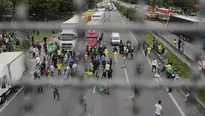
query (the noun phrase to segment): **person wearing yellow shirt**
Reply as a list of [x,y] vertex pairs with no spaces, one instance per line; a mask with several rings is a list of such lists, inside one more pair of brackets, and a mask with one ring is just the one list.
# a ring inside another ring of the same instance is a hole
[[61,74],[62,65],[61,62],[58,62],[57,67],[58,71],[58,75],[62,75]]
[[123,51],[124,55],[125,54],[127,49],[127,48],[124,44]]
[[104,51],[105,56],[107,57],[108,55],[108,50],[106,48]]
[[113,54],[114,62],[117,63],[118,52],[116,50]]
[[176,47],[177,45],[177,41],[178,40],[174,39],[173,43]]
[[68,64],[66,67],[67,74],[69,75],[70,73],[70,68]]
[[106,71],[108,72],[110,69],[110,64],[108,62],[105,66]]
[[151,47],[148,47],[147,50],[147,54],[149,55],[151,51]]
[[171,78],[171,77],[172,73],[171,75],[172,71],[172,67],[169,63],[167,66],[167,77],[170,78]]
[[105,56],[105,60],[108,61],[108,50],[106,48],[104,51]]
[[158,53],[162,52],[161,51],[162,47],[160,44],[158,47]]
[[57,52],[58,56],[59,60],[62,54],[62,52],[60,48]]

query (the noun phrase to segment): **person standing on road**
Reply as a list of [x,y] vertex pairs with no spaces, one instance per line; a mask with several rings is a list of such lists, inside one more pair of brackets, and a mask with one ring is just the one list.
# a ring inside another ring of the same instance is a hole
[[155,115],[157,116],[161,116],[159,115],[163,114],[163,110],[161,105],[161,101],[160,99],[156,105],[155,103]]
[[37,68],[34,72],[34,79],[37,79],[39,77]]
[[67,79],[68,77],[68,73],[66,69],[65,68],[63,75],[63,79]]
[[36,49],[34,45],[32,51],[33,58],[36,58]]
[[146,47],[144,51],[145,57],[147,57],[148,51],[148,49]]
[[62,65],[60,61],[59,61],[57,65],[58,73],[59,77],[61,74]]
[[154,69],[154,72],[156,72],[157,60],[154,58],[152,61],[152,73],[153,71]]
[[151,51],[151,50],[152,49],[150,45],[148,48],[147,46],[147,55],[149,55]]
[[107,72],[110,70],[110,65],[108,61],[105,66],[106,73]]
[[39,69],[41,60],[39,56],[37,56],[36,59],[36,69]]
[[57,96],[57,98],[60,102],[60,98],[59,89],[58,88],[54,86],[53,89],[53,96],[55,100],[56,98]]
[[117,62],[118,52],[115,51],[113,54],[114,61],[117,65]]
[[109,63],[111,69],[112,66],[112,58],[110,58]]
[[44,43],[47,43],[47,37],[46,35],[43,39]]
[[112,73],[113,71],[110,67],[110,70],[108,72],[108,79],[112,79]]
[[60,50],[59,48],[57,52],[58,56],[58,59],[60,59],[62,54],[61,48]]
[[178,48],[180,51],[181,47],[181,39],[179,39],[178,42]]
[[38,44],[37,49],[38,47],[38,51],[39,53],[37,54],[41,55],[41,47],[42,49],[41,44]]
[[190,90],[188,90],[185,96],[184,102],[186,103],[190,95]]

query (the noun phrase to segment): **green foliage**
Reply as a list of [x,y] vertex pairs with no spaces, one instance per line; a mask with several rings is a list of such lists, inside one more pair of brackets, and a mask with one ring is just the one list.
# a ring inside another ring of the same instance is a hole
[[200,88],[199,90],[198,88],[197,95],[197,96],[204,105],[205,103],[205,88]]
[[73,10],[74,12],[74,7],[73,0],[60,0],[59,3],[60,3],[59,12],[70,12],[72,15]]
[[95,0],[87,0],[87,3],[88,9],[92,9],[95,8],[96,4],[97,4]]
[[[180,76],[184,78],[188,78],[189,76],[192,72],[190,68],[191,67],[187,67],[189,66],[185,63],[173,53],[166,47],[165,47],[167,51],[167,57],[171,62],[172,60],[173,65],[175,66],[178,71],[179,69],[179,72],[178,72]],[[153,40],[154,36],[150,33],[146,33],[145,38],[147,42],[151,45],[153,44]],[[161,42],[159,43],[164,46]]]
[[117,8],[121,14],[122,14],[131,21],[135,21],[136,19],[136,10],[133,8],[128,8],[119,4],[120,3],[114,2],[113,1],[114,4]]
[[188,11],[192,11],[196,9],[197,1],[198,0],[151,0],[149,1],[149,5],[150,5],[154,7],[158,6],[159,7],[163,7],[168,8],[172,6],[177,7],[178,7],[182,8],[185,12]]
[[2,20],[6,17],[8,17],[8,15],[12,14],[9,12],[11,12],[10,5],[11,7],[11,2],[8,0],[1,0],[0,9],[0,20]]
[[36,14],[35,15],[35,17],[38,19],[42,18],[43,19],[48,18],[48,16],[51,16],[59,12],[60,3],[59,0],[48,0],[50,1],[46,0],[30,0],[28,1],[29,7],[29,11],[30,15]]

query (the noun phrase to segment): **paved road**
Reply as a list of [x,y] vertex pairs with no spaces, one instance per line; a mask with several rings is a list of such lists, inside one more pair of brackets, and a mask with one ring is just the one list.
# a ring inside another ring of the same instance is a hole
[[[198,42],[196,43],[191,43],[185,42],[184,49],[184,53],[188,56],[193,59],[195,58],[196,52],[199,53],[201,53],[203,58],[205,58],[204,50],[202,50],[201,46]],[[160,34],[170,42],[173,43],[173,39],[179,39],[179,37],[175,35],[170,33],[171,32],[160,32]],[[156,21],[145,21],[145,23],[149,26],[155,27],[158,26],[167,26],[165,25],[164,25]],[[133,7],[133,5],[125,3],[120,2],[122,3],[121,4],[127,7]]]
[[[179,106],[177,106],[178,108],[179,109],[184,112],[184,114],[194,115],[198,114],[198,112],[195,105],[194,104],[188,105],[188,108],[187,105],[184,104],[183,101],[184,96],[180,93],[177,91],[173,91],[171,95],[170,93],[169,96],[174,98],[174,100],[172,100],[177,102]],[[133,32],[133,34],[135,37],[135,38],[140,40],[144,40],[144,35],[137,33]],[[126,7],[130,6],[130,5],[126,3],[123,3],[121,4],[126,6]],[[163,80],[165,80],[165,78],[160,78]],[[154,58],[148,58],[151,60]],[[163,77],[162,74],[161,77]],[[174,36],[173,34],[172,36]]]
[[[39,95],[36,91],[32,97],[33,108],[32,112],[26,112],[22,110],[24,105],[23,99],[23,95],[22,93],[17,96],[2,112],[0,112],[1,116],[61,116],[69,116],[67,115],[78,116],[83,112],[83,108],[79,104],[79,99],[81,92],[76,90],[72,88],[60,88],[61,101],[54,100],[52,97],[52,92],[50,88],[44,87],[43,93]],[[123,90],[111,88],[110,93],[112,95],[100,95],[96,93],[93,93],[93,89],[86,90],[87,111],[86,115],[97,116],[114,116],[119,115],[117,116],[133,115],[132,111],[132,107],[133,103],[130,101],[123,101],[126,99],[132,94],[132,90]],[[180,112],[173,101],[170,96],[165,89],[155,91],[151,90],[141,90],[141,96],[138,100],[140,108],[139,116],[150,116],[154,115],[154,105],[159,99],[162,100],[163,107],[166,115],[168,116],[172,115],[177,116],[181,116]],[[117,64],[113,64],[113,71],[114,69],[113,78],[116,79],[121,79],[132,84],[132,80],[139,78],[135,74],[135,66],[137,62],[141,62],[146,70],[147,72],[143,73],[142,77],[148,80],[153,80],[155,75],[151,73],[150,65],[147,61],[141,52],[134,58],[136,59],[127,61],[127,69],[121,69],[122,63],[122,57],[120,56],[118,60],[120,62]],[[117,23],[123,25],[125,25],[117,12],[106,12],[106,23]],[[111,32],[104,32],[104,42],[107,46],[109,51],[109,57],[113,57],[111,52],[113,48],[110,43]],[[187,111],[186,107],[183,102],[183,97],[178,94],[178,93],[174,91],[173,96],[176,100],[184,113]],[[135,42],[132,36],[129,32],[121,32],[120,35],[124,43],[129,39],[132,43],[136,43]],[[139,40],[142,38],[138,35],[134,35],[137,40]],[[56,76],[56,78],[62,78],[57,76]],[[150,59],[154,59],[151,56]]]

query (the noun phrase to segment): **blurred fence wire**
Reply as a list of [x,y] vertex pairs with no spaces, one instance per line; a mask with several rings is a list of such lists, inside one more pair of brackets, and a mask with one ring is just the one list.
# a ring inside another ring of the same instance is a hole
[[[102,86],[119,87],[127,89],[125,88],[144,88],[151,89],[154,87],[164,88],[164,86],[175,88],[180,88],[185,86],[193,88],[198,88],[205,87],[205,82],[202,80],[195,81],[191,80],[185,80],[183,84],[181,81],[167,81],[156,83],[152,82],[154,81],[144,80],[142,76],[142,78],[137,78],[136,81],[133,81],[129,84],[128,84],[121,80],[117,80],[109,81],[106,83],[102,82],[98,80],[80,81],[81,80],[70,79],[66,81],[61,82],[63,81],[57,79],[49,80],[22,80],[21,82],[15,83],[21,85],[27,84],[34,85],[56,85],[56,84],[60,86],[72,86],[76,87],[89,88],[96,85]],[[128,31],[143,32],[152,30],[164,32],[163,31],[175,30],[176,31],[185,31],[189,32],[194,31],[202,32],[205,30],[205,26],[204,26],[185,24],[179,23],[181,24],[172,24],[166,27],[148,27],[143,24],[139,22],[139,23],[128,24],[130,26],[126,26],[113,23],[108,25],[106,24],[100,27],[96,27],[84,25],[79,26],[78,29],[88,29],[86,28],[93,29],[102,29],[105,31],[111,31],[117,29],[120,31]],[[40,29],[61,29],[61,26],[62,22],[44,23],[46,22],[33,22],[26,20],[27,14],[27,2],[23,1],[19,5],[16,10],[17,11],[16,13],[18,17],[17,21],[12,23],[8,22],[1,22],[0,25],[0,29],[8,29],[19,30],[23,32],[27,30]],[[83,12],[82,7],[84,3],[85,5],[85,0],[73,0],[77,7],[77,11],[79,15]],[[82,53],[83,51],[82,46],[83,42],[79,40],[79,43],[76,49],[80,52]],[[205,6],[205,2],[204,0],[200,0],[199,2],[203,9]],[[65,28],[72,29],[73,27],[69,25]],[[82,78],[82,74],[80,77],[75,77],[78,78]],[[146,2],[142,2],[142,4],[146,4]],[[27,48],[26,45],[25,48]],[[82,65],[84,64],[79,64]]]
[[[127,26],[120,25],[116,23],[109,24],[105,24],[100,27],[89,26],[85,25],[81,25],[74,28],[81,29],[102,29],[105,31],[111,31],[116,29],[116,28],[120,31],[126,32],[127,31],[144,32],[152,30],[158,31],[160,32],[172,30],[179,31],[185,31],[189,32],[196,31],[197,29],[198,32],[202,31],[202,33],[205,29],[205,26],[200,26],[196,24],[191,25],[189,24],[184,24],[180,23],[180,24],[177,23],[171,24],[165,27],[166,26],[153,27],[149,26],[149,27],[144,24],[139,22],[140,23],[135,22],[137,23],[132,23]],[[8,29],[19,30],[25,34],[26,30],[39,29],[59,29],[63,28],[61,26],[62,22],[50,22],[52,23],[46,22],[48,23],[42,22],[33,22],[26,20],[27,14],[27,1],[22,0],[21,4],[18,4],[20,5],[16,7],[16,13],[19,19],[15,22],[1,22],[0,25],[0,29]],[[163,83],[167,86],[173,86],[178,87],[184,85],[192,86],[194,85],[199,87],[203,87],[204,86],[203,81],[200,81],[197,85],[196,82],[191,83],[190,79],[189,81],[185,81],[185,83],[179,83],[175,85],[173,81],[172,83],[173,85],[167,83]],[[82,15],[83,10],[81,9],[84,3],[86,2],[83,0],[75,0],[74,3],[77,7],[78,11],[77,9],[78,14]],[[142,86],[150,88],[149,87],[149,82],[144,80],[143,84],[136,82],[137,83],[132,83],[132,85],[126,85],[129,86]],[[76,48],[77,50],[78,51],[82,53],[83,51],[81,47],[83,45],[83,41],[81,40],[80,39]],[[138,7],[140,12],[138,18],[143,19],[143,7]],[[36,85],[38,81],[32,81],[28,80],[21,83],[21,82],[18,84],[22,84],[26,82]],[[121,83],[117,84],[114,82],[109,83],[109,85],[121,86],[119,85],[124,83]],[[70,25],[66,25],[68,26],[64,28],[73,29],[74,27]],[[196,70],[197,64],[193,64],[193,70]],[[141,4],[144,5],[146,4],[146,1],[141,0]],[[38,83],[45,84],[46,84],[50,82],[44,81]],[[202,6],[204,5],[204,1],[202,0],[198,2],[200,2]],[[66,84],[72,84],[73,80],[69,82],[65,83]],[[90,84],[88,83],[84,84],[79,84],[79,86],[86,85]],[[28,50],[26,43],[24,46],[26,49],[24,50]],[[95,84],[101,84],[99,82]],[[204,22],[205,22],[205,21],[201,21]]]

